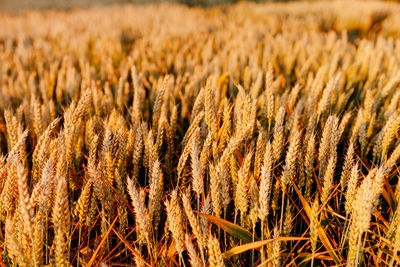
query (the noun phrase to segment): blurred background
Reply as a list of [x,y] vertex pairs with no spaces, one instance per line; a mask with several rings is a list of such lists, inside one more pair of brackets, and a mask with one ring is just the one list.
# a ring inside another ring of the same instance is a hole
[[80,7],[88,7],[101,6],[113,4],[138,3],[142,4],[151,3],[158,3],[165,2],[178,3],[185,4],[191,6],[209,6],[234,3],[241,1],[256,2],[287,2],[292,0],[0,0],[0,10],[11,11],[17,11],[28,8],[41,9],[47,9],[51,8],[62,9],[68,9]]

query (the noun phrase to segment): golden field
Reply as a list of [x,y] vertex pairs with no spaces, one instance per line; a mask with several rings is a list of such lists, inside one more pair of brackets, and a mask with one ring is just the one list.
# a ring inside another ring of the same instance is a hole
[[267,4],[241,3],[229,6],[203,8],[169,4],[112,6],[64,11],[58,10],[25,10],[18,13],[0,13],[0,266],[365,266],[395,266],[400,264],[400,191],[398,161],[400,157],[400,5],[387,2],[317,2],[269,3]]

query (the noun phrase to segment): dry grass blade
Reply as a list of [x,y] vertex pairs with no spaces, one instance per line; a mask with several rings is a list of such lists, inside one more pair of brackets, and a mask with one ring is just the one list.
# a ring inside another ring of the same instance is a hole
[[233,248],[223,253],[224,258],[229,258],[235,255],[237,255],[249,250],[256,249],[266,245],[273,242],[286,241],[292,241],[309,240],[309,238],[297,237],[278,237],[276,238],[249,243],[239,246]]
[[252,234],[249,231],[242,227],[236,224],[230,222],[221,218],[211,215],[203,214],[205,213],[195,212],[202,216],[206,218],[215,224],[220,228],[235,237],[245,242],[252,242],[253,238]]
[[87,267],[88,267],[92,266],[97,258],[97,255],[106,242],[108,237],[112,231],[114,226],[117,221],[118,217],[116,217],[111,224],[108,229],[106,233],[97,247],[87,265]]
[[152,266],[146,262],[141,256],[133,247],[119,232],[112,228],[111,229],[114,233],[127,247],[141,262],[148,266]]
[[[318,221],[317,223],[318,235],[319,239],[327,250],[334,260],[336,264],[340,264],[341,260],[335,251],[335,250],[324,230]],[[296,185],[292,183],[292,185],[299,197],[299,198],[303,205],[304,210],[306,213],[309,219],[311,219],[313,215],[312,210],[308,203],[304,198],[301,193],[298,189]]]

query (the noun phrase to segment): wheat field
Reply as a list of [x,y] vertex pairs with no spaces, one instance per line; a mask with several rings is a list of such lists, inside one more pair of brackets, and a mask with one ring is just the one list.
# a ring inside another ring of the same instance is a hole
[[398,161],[400,157],[400,5],[387,2],[351,2],[340,1],[255,4],[247,3],[203,9],[170,4],[113,6],[65,11],[57,10],[26,10],[16,14],[0,12],[0,266],[398,266],[400,262],[400,191]]

